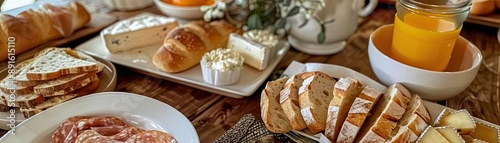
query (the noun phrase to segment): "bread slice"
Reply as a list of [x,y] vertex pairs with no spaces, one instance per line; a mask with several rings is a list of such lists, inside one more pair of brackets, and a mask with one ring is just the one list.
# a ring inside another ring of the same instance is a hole
[[280,92],[283,88],[284,85],[288,78],[282,78],[274,81],[267,82],[265,89],[261,92],[261,116],[266,126],[271,132],[278,133],[283,133],[288,132],[293,129],[288,119],[279,104]]
[[43,103],[35,107],[31,108],[20,108],[20,110],[25,118],[29,118],[30,117],[47,109],[64,102],[74,98],[78,96],[77,94],[69,94],[71,95],[66,95],[53,97],[49,98],[43,102]]
[[44,102],[44,98],[42,95],[36,94],[26,94],[24,95],[17,95],[15,96],[15,100],[9,100],[12,98],[8,95],[1,95],[0,98],[2,102],[1,103],[1,104],[9,106],[10,105],[15,105],[12,107],[29,108],[30,108],[38,105]]
[[[96,74],[94,73],[84,73],[80,74],[66,75],[59,78],[47,81],[45,83],[38,85],[34,87],[34,92],[37,94],[51,94],[58,93],[60,91],[66,91],[66,93],[70,92],[78,88],[84,87],[80,84],[86,80],[88,79],[91,81],[86,81],[85,85],[98,78]],[[62,94],[57,94],[59,95],[63,95],[64,93]]]
[[370,86],[366,86],[361,92],[361,93],[354,101],[349,111],[346,119],[342,126],[337,139],[337,143],[352,143],[366,119],[369,115],[374,106],[382,95],[382,92]]
[[302,85],[299,89],[299,102],[301,110],[301,113],[308,128],[312,133],[317,133],[325,130],[328,110],[328,103],[332,100],[333,96],[333,89],[336,82],[334,79],[327,74],[322,72],[317,71],[313,73],[316,74],[315,75],[305,79],[302,84]]
[[300,73],[296,74],[289,78],[285,84],[284,88],[280,93],[280,104],[285,114],[289,120],[291,125],[294,130],[302,130],[306,128],[307,128],[307,126],[302,116],[300,109],[298,90],[302,85],[303,80],[313,75],[312,73],[308,72],[303,72],[305,73]]
[[79,59],[71,55],[71,50],[55,48],[48,48],[49,52],[44,53],[46,54],[41,55],[35,59],[29,67],[26,73],[26,78],[30,80],[45,80],[54,79],[59,77],[63,75],[72,74],[76,74],[88,72],[94,72],[98,70],[98,67],[96,63]]
[[33,88],[31,87],[34,85],[19,85],[16,83],[16,79],[19,75],[21,73],[26,70],[25,69],[25,68],[30,65],[33,60],[31,59],[30,59],[17,64],[13,69],[15,73],[12,75],[6,77],[0,81],[0,90],[4,93],[11,93],[11,91],[13,91],[17,94],[28,94],[33,92]]
[[328,139],[332,141],[336,141],[338,135],[350,109],[354,101],[360,94],[363,89],[363,85],[355,79],[348,77],[344,78],[340,78],[336,83],[333,90],[333,99],[329,102],[327,118],[326,122],[325,135]]
[[90,73],[88,78],[86,78],[80,81],[75,82],[66,88],[56,91],[44,93],[39,93],[41,94],[45,97],[49,97],[56,96],[65,95],[70,93],[76,90],[86,86],[91,83],[97,80],[99,80],[96,74],[94,73]]
[[411,95],[408,90],[398,83],[397,83],[388,87],[388,88],[381,97],[379,101],[375,106],[373,112],[372,110],[371,115],[365,123],[362,128],[358,134],[358,136],[355,140],[355,142],[384,142],[389,138],[392,131],[394,129],[404,113],[405,113],[407,105],[410,100]]
[[405,113],[404,113],[402,117],[399,121],[396,127],[392,132],[391,135],[387,141],[388,142],[397,142],[395,143],[404,142],[415,142],[421,134],[429,124],[429,122],[427,122],[422,118],[419,116],[420,108],[425,108],[421,99],[418,95],[415,95],[409,103]]

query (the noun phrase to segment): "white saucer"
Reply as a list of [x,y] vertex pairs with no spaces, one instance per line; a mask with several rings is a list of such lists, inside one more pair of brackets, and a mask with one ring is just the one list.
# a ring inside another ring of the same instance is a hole
[[335,54],[341,51],[345,48],[346,44],[346,41],[335,42],[329,43],[324,43],[322,44],[305,42],[301,41],[290,35],[288,37],[289,44],[294,48],[302,52],[313,55],[328,55]]

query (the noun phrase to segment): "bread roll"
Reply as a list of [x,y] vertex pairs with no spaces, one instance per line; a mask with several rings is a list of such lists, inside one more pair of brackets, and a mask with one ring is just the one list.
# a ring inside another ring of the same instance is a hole
[[10,46],[15,46],[15,53],[19,54],[44,43],[48,41],[70,36],[74,31],[83,27],[90,21],[90,15],[84,7],[76,2],[74,2],[69,5],[62,7],[58,7],[47,4],[43,5],[39,10],[34,10],[30,9],[22,12],[15,16],[6,14],[0,15],[0,61],[3,61],[7,59],[9,37],[14,37],[9,40],[15,40]]
[[495,0],[473,0],[472,3],[472,5],[470,11],[471,14],[480,15],[490,14],[494,12],[495,8]]
[[215,21],[208,23],[201,21],[193,21],[181,27],[179,27],[171,31],[166,37],[163,46],[159,48],[153,57],[153,62],[156,67],[163,71],[172,73],[184,71],[198,64],[205,53],[211,50],[221,47],[226,47],[230,32],[231,33],[241,33],[241,31],[229,23],[224,21]]

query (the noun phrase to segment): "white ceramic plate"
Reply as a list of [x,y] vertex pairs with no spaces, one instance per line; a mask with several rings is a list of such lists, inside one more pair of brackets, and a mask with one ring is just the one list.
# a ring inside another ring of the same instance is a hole
[[[321,71],[326,73],[335,78],[347,77],[351,77],[360,81],[364,85],[369,85],[381,91],[385,91],[386,87],[370,78],[360,73],[348,68],[336,65],[327,64],[313,63],[308,63],[304,64],[296,62],[292,62],[292,64],[288,67],[293,67],[295,70],[285,70],[284,74],[288,75],[292,75],[295,73],[287,73],[287,71],[300,71],[302,70],[297,70],[297,66],[299,69],[303,67],[303,71]],[[427,107],[430,113],[431,117],[433,121],[431,123],[435,122],[434,121],[442,110],[447,107],[434,103],[435,102],[424,101],[425,106]],[[317,141],[320,139],[320,134],[313,135],[307,132],[309,131],[293,131],[295,132]],[[500,126],[493,124],[477,118],[474,119],[476,120],[490,125],[500,129]]]
[[[99,75],[100,83],[99,88],[95,91],[98,92],[112,91],[115,89],[117,77],[116,72],[115,66],[110,62],[106,60],[99,57],[93,56],[93,58],[102,63],[105,65],[103,70],[100,76]],[[6,117],[11,116],[10,112],[0,112],[0,129],[9,130],[10,130],[10,127],[6,124],[9,124],[10,119]],[[15,115],[15,120],[16,124],[21,122],[25,120],[22,113],[17,109],[14,115]],[[8,73],[7,74],[7,70],[2,70],[4,71],[0,71],[0,79],[2,79],[6,77]]]
[[53,107],[45,111],[34,116],[18,125],[15,131],[15,135],[8,133],[0,139],[0,142],[11,143],[46,142],[52,142],[51,136],[57,127],[66,119],[72,116],[80,115],[87,116],[100,116],[109,115],[121,117],[127,121],[130,125],[142,128],[148,130],[158,130],[166,132],[172,135],[181,143],[198,143],[199,139],[196,131],[190,121],[182,114],[174,108],[164,103],[146,96],[129,93],[119,92],[103,92],[81,97]]
[[156,68],[152,62],[152,58],[159,47],[161,47],[162,43],[125,52],[110,54],[100,37],[98,36],[76,47],[76,49],[93,56],[102,57],[112,62],[128,67],[139,70],[162,77],[162,78],[182,84],[214,93],[236,98],[240,98],[252,95],[256,90],[268,77],[289,49],[289,44],[285,41],[280,41],[277,46],[280,48],[274,57],[271,58],[267,68],[261,71],[246,65],[244,67],[241,71],[242,75],[237,83],[226,86],[215,86],[204,82],[201,71],[200,65],[198,65],[180,73],[166,73]]

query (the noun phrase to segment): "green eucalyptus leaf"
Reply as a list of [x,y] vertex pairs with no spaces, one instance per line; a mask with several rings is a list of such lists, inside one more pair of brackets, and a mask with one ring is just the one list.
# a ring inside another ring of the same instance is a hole
[[281,18],[277,20],[275,24],[275,29],[280,29],[285,27],[286,23],[286,19],[285,18]]
[[309,21],[309,19],[305,19],[303,23],[298,26],[298,28],[301,28],[306,25]]
[[320,32],[317,37],[317,42],[321,44],[323,44],[325,41],[326,36],[324,32]]
[[291,2],[291,0],[283,0],[283,5],[286,6],[290,6]]
[[287,14],[287,18],[288,17],[295,15],[299,13],[300,9],[298,6],[296,6],[291,9],[293,10],[289,10],[291,11]]
[[266,10],[263,14],[263,16],[268,16],[273,14],[277,11],[276,10],[275,2],[273,2],[269,9]]
[[321,33],[325,33],[326,29],[324,24],[320,24],[321,28]]
[[250,31],[252,29],[257,29],[261,27],[262,25],[261,19],[260,18],[258,14],[257,13],[253,13],[248,17],[247,21],[247,25]]

